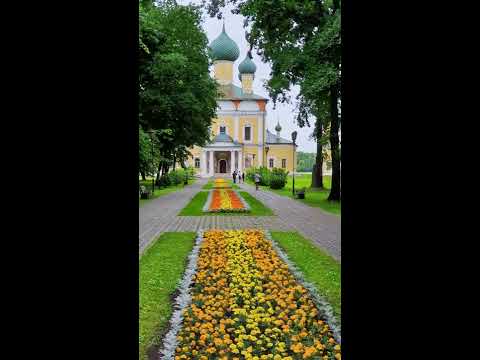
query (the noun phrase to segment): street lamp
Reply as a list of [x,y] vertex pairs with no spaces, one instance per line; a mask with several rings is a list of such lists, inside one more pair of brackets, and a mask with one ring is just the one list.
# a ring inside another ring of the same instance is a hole
[[265,164],[268,159],[268,153],[270,148],[268,147],[270,146],[266,146],[265,148],[266,152],[265,161]]
[[292,164],[293,162],[293,167],[292,190],[292,194],[294,198],[295,196],[295,183],[294,179],[295,169],[295,149],[296,145],[297,131],[293,131],[291,135],[293,143],[293,159]]

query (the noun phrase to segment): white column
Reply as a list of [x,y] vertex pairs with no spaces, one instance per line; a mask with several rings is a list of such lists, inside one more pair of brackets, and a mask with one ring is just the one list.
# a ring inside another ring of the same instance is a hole
[[234,150],[230,150],[231,157],[230,166],[230,171],[232,174],[235,169],[234,164],[235,166],[234,162],[235,158],[234,157]]
[[234,115],[234,126],[233,124],[234,130],[234,135],[233,137],[234,141],[238,141],[239,131],[239,117],[238,115]]
[[209,162],[209,175],[212,176],[214,175],[214,167],[213,160],[214,162],[213,157],[214,159],[213,154],[214,152],[210,150],[209,152],[210,157]]
[[202,150],[201,155],[200,161],[201,169],[201,175],[204,176],[205,176],[207,171],[206,167],[207,161],[207,155],[205,150]]
[[257,125],[258,123],[258,132],[257,137],[258,135],[258,141],[257,141],[259,145],[262,145],[263,143],[264,123],[263,125],[264,118],[263,120],[263,115],[259,115],[258,118]]
[[258,156],[258,166],[263,166],[263,150],[264,152],[263,143],[263,136],[265,131],[264,128],[264,121],[265,117],[263,113],[257,117],[258,121],[257,120],[258,128],[258,145],[259,145],[257,158]]
[[258,165],[259,167],[264,165],[263,162],[263,145],[258,147],[258,153],[257,157],[258,161]]
[[243,174],[243,168],[242,155],[242,151],[240,151],[242,150],[238,151],[238,164],[239,172],[240,170]]

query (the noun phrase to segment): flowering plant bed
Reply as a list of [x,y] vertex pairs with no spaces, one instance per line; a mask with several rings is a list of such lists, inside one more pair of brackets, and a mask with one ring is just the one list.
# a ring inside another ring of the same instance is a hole
[[210,230],[199,234],[180,291],[178,306],[172,317],[170,331],[166,335],[161,353],[163,359],[198,359],[202,360],[219,359],[319,359],[326,360],[341,359],[340,336],[329,308],[303,279],[301,275],[278,246],[272,241],[268,233],[258,230]]
[[250,207],[240,194],[234,190],[230,189],[215,189],[210,191],[206,202],[203,208],[203,212],[246,212],[250,211]]
[[224,179],[220,178],[221,179],[216,179],[214,180],[214,184],[213,188],[215,189],[219,189],[232,188],[232,186],[230,182],[228,182]]

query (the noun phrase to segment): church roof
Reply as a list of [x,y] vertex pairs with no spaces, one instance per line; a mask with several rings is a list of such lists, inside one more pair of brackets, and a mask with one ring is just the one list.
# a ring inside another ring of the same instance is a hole
[[267,129],[266,132],[266,143],[269,144],[293,144],[292,141],[287,140],[281,137],[278,138],[277,136],[273,134]]
[[213,141],[214,142],[233,142],[233,139],[228,135],[224,133],[218,133],[220,134],[216,135]]
[[214,60],[224,60],[233,61],[237,60],[240,54],[240,51],[237,45],[227,34],[225,30],[225,24],[223,24],[222,33],[214,40],[212,42],[209,46],[212,52],[212,56]]
[[248,54],[247,54],[244,60],[239,64],[238,69],[240,74],[246,73],[247,74],[254,74],[256,70],[256,66],[249,56]]
[[253,93],[249,94],[244,94],[242,88],[235,85],[232,83],[227,85],[220,85],[219,88],[220,96],[218,100],[267,100],[267,99],[259,95]]
[[213,140],[206,146],[204,147],[213,147],[217,146],[224,147],[222,146],[238,147],[241,145],[240,144],[232,139],[230,136],[224,133],[219,133],[219,134],[215,136]]

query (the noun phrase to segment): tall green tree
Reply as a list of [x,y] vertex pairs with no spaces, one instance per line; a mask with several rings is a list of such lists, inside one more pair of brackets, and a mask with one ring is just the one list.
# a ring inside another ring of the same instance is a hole
[[312,171],[312,169],[315,163],[316,155],[315,153],[310,153],[298,151],[296,154],[297,156],[297,163],[296,167],[297,171],[302,172],[308,172]]
[[195,145],[202,146],[210,138],[209,127],[216,114],[217,85],[209,74],[210,59],[207,48],[208,39],[201,27],[201,8],[193,5],[183,6],[173,1],[142,1],[139,5],[140,30],[139,35],[139,118],[142,129],[149,133],[153,130],[158,144],[159,158],[157,176],[166,171],[178,158],[183,162],[188,154],[188,149]]
[[340,24],[341,17],[339,0],[305,0],[301,1],[289,0],[203,0],[207,10],[211,16],[223,17],[221,8],[229,3],[235,5],[233,13],[239,13],[245,17],[245,27],[252,26],[248,35],[249,42],[257,49],[263,60],[271,63],[272,69],[267,87],[275,103],[289,101],[289,93],[292,86],[297,85],[301,88],[297,98],[299,106],[297,120],[299,126],[310,126],[310,120],[316,120],[313,134],[317,141],[317,157],[313,173],[312,186],[322,187],[322,156],[324,143],[328,138],[332,153],[332,186],[329,196],[329,200],[337,201],[341,200],[340,187],[340,161],[338,132],[340,121],[338,109],[340,95],[340,63],[341,47]]

